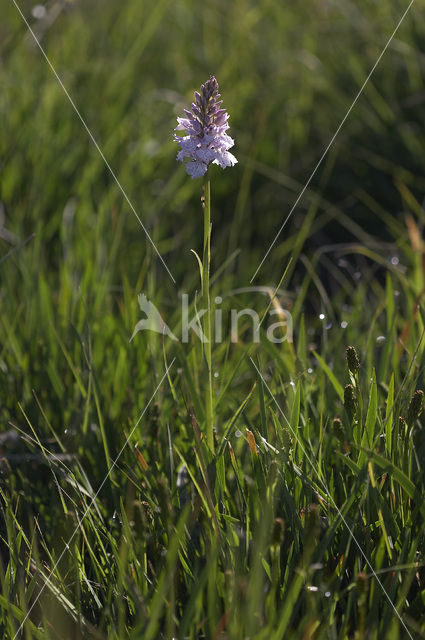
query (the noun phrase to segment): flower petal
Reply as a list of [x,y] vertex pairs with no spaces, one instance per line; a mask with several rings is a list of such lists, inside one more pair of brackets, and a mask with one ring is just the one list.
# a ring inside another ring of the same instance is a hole
[[237,159],[230,152],[226,151],[217,151],[215,160],[212,162],[215,164],[219,164],[221,167],[223,169],[230,166],[234,166],[237,162]]
[[208,164],[214,160],[216,156],[216,152],[214,149],[206,148],[201,148],[203,147],[196,149],[193,155],[194,158]]
[[175,131],[179,131],[188,129],[191,127],[191,123],[189,119],[185,118],[177,117],[178,125],[175,129]]
[[200,161],[193,161],[186,163],[186,166],[185,166],[187,174],[194,178],[198,178],[203,176],[206,172],[208,167],[204,162]]

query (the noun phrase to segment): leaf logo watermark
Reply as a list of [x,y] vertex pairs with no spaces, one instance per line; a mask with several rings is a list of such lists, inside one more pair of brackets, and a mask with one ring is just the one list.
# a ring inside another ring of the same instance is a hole
[[148,300],[144,294],[138,294],[138,301],[141,311],[146,314],[146,318],[139,321],[136,325],[130,340],[131,342],[135,335],[140,331],[148,330],[156,332],[169,337],[174,341],[178,341],[178,338],[173,333],[165,322],[154,304]]

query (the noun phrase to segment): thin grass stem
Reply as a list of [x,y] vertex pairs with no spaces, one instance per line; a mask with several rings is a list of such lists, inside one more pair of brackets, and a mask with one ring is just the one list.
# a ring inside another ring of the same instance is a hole
[[214,432],[213,397],[212,364],[211,327],[210,277],[211,234],[210,197],[210,183],[209,170],[205,175],[203,187],[204,232],[203,260],[202,296],[206,311],[204,318],[204,332],[206,340],[204,344],[204,352],[208,375],[208,381],[206,393],[206,434],[208,446],[214,453]]

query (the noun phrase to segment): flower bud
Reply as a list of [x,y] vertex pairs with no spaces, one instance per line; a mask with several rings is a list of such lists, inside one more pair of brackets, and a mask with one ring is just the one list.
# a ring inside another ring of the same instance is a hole
[[282,544],[284,537],[284,533],[285,529],[284,522],[282,518],[278,517],[274,521],[272,530],[271,541],[272,546],[279,546]]
[[421,390],[416,390],[412,397],[408,408],[406,420],[407,424],[411,427],[415,423],[422,411],[424,395],[424,392]]
[[345,441],[345,435],[343,425],[341,420],[338,416],[333,419],[332,429],[333,433],[341,444]]
[[357,588],[361,594],[366,594],[368,590],[368,579],[367,575],[363,572],[358,572],[357,577],[356,584]]
[[349,346],[346,350],[346,357],[349,370],[352,374],[356,374],[358,370],[360,367],[360,362],[357,353],[356,349],[352,346]]
[[347,384],[344,389],[344,406],[350,416],[352,417],[355,415],[357,407],[356,404],[356,400],[354,391],[354,387],[350,384]]

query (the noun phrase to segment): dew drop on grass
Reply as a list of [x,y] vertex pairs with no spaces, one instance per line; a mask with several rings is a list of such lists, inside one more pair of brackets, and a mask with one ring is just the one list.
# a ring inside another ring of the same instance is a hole
[[391,259],[391,264],[395,266],[399,264],[399,258],[397,256],[393,256]]
[[41,19],[45,17],[46,13],[46,8],[42,5],[38,4],[33,7],[31,12],[33,17],[36,19]]
[[341,324],[341,328],[345,329],[348,325],[349,324],[345,321],[342,321]]
[[312,368],[308,368],[307,371],[309,374],[313,373],[313,369]]
[[324,320],[325,318],[325,314],[321,313],[320,315],[319,313],[319,318],[320,320]]
[[332,325],[332,322],[330,322],[325,326],[325,330],[327,330],[331,329]]
[[385,342],[386,338],[385,336],[381,335],[376,338],[376,343],[379,345],[383,344]]

